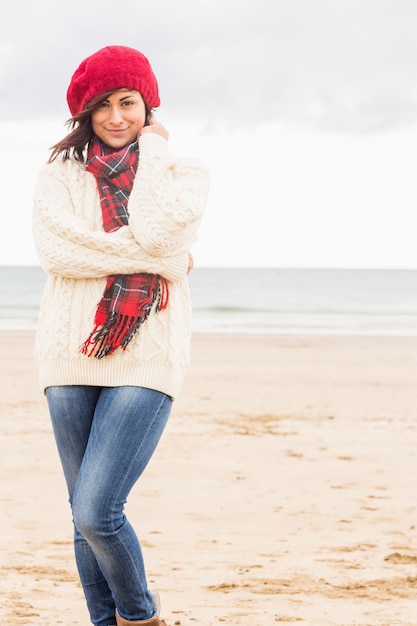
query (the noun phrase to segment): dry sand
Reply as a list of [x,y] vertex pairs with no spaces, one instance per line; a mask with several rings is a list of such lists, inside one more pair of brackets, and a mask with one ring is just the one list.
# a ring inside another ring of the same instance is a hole
[[[266,626],[282,623],[316,626],[417,626],[417,338],[196,336],[193,343],[193,362],[182,393],[156,455],[128,501],[127,511],[141,538],[151,585],[160,592],[168,626],[213,625]],[[5,625],[70,626],[90,624],[72,556],[70,511],[44,399],[39,390],[33,357],[33,332],[0,332],[1,438],[0,462],[1,550],[0,622]]]

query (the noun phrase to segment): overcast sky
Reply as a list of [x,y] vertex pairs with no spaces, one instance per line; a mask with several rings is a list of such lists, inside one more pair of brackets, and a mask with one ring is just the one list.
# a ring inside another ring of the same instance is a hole
[[4,208],[0,236],[0,264],[37,264],[30,233],[31,197],[37,170],[47,158],[48,148],[65,134],[64,124],[69,115],[64,95],[72,74],[82,59],[105,45],[120,44],[136,47],[148,55],[158,79],[162,104],[158,117],[170,128],[171,151],[203,159],[211,170],[212,186],[208,211],[193,252],[198,265],[305,267],[417,267],[416,227],[417,105],[417,3],[413,0],[156,0],[149,2],[129,0],[12,1],[0,23],[0,166]]

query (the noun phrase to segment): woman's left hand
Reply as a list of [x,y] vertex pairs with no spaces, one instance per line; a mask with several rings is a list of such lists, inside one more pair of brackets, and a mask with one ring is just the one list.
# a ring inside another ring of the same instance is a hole
[[161,136],[168,141],[169,134],[165,127],[152,115],[149,119],[149,125],[143,126],[139,133],[139,137],[146,133],[152,133],[157,134]]
[[192,254],[190,253],[188,253],[188,261],[187,274],[189,274],[193,268],[194,267],[194,263]]

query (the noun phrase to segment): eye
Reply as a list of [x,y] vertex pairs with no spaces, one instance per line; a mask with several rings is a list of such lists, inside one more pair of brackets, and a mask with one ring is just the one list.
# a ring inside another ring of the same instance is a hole
[[122,102],[122,106],[132,106],[134,103],[134,101],[131,101],[127,100]]

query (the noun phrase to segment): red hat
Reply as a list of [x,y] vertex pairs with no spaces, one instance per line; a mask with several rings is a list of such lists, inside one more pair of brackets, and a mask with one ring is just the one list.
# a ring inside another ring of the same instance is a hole
[[150,108],[158,107],[160,103],[157,81],[147,58],[139,51],[129,47],[121,46],[109,46],[101,49],[84,60],[73,75],[67,93],[67,101],[73,117],[84,109],[85,105],[94,98],[107,91],[123,87],[138,90]]

